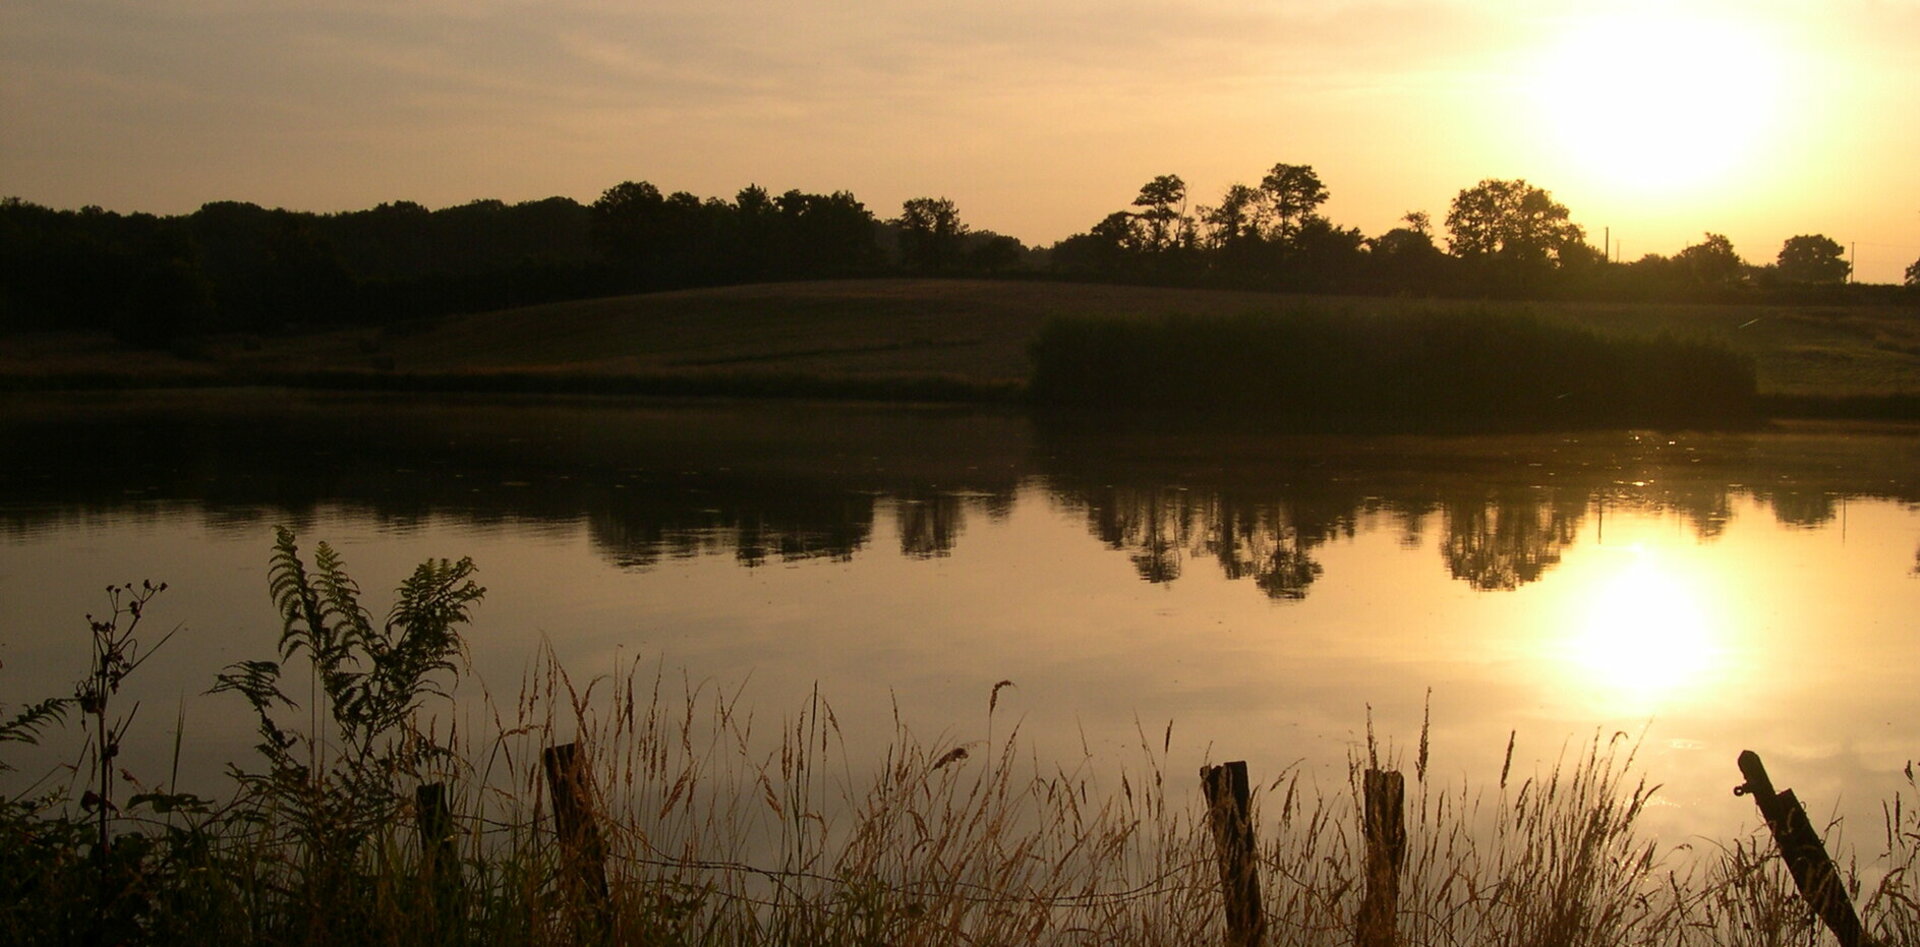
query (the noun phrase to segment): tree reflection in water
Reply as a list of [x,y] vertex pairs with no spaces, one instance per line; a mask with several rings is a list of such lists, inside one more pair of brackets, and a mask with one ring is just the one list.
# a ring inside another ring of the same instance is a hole
[[1493,499],[1460,499],[1444,503],[1445,533],[1440,547],[1451,575],[1478,590],[1512,590],[1541,578],[1546,571],[1560,562],[1562,550],[1575,539],[1587,507],[1587,497],[1568,498],[1556,491],[1532,491]]
[[962,530],[964,513],[962,497],[949,493],[916,491],[913,495],[896,497],[895,502],[902,555],[912,558],[933,558],[949,555]]
[[1703,542],[1721,536],[1745,496],[1789,526],[1832,523],[1852,496],[1920,503],[1920,440],[1907,433],[1831,432],[1654,436],[1632,432],[1461,437],[1334,436],[1055,428],[1015,416],[852,409],[419,404],[343,399],[285,405],[236,395],[186,397],[189,409],[149,398],[96,408],[74,405],[0,415],[0,442],[36,445],[0,469],[0,530],[21,534],[92,514],[139,515],[184,503],[215,530],[254,530],[269,522],[303,527],[323,509],[350,510],[399,533],[436,518],[567,532],[582,526],[595,552],[622,568],[647,569],[669,559],[725,554],[743,565],[870,555],[879,523],[891,515],[903,557],[932,560],[954,551],[971,516],[1010,517],[1018,503],[1042,498],[1080,518],[1094,539],[1126,555],[1141,580],[1167,584],[1202,564],[1282,602],[1303,600],[1323,575],[1324,545],[1354,534],[1362,519],[1393,524],[1403,549],[1435,542],[1449,575],[1478,590],[1517,590],[1548,575],[1590,523],[1603,539],[1613,510],[1675,514]]

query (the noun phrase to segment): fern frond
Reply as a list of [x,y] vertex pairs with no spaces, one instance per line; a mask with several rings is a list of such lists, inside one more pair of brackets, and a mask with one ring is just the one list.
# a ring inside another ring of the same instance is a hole
[[[25,707],[11,718],[0,724],[0,742],[17,742],[37,745],[39,732],[46,727],[63,721],[68,708],[73,702],[71,698],[53,697]],[[0,763],[0,770],[10,769],[4,763]]]
[[291,707],[298,706],[277,687],[280,665],[270,661],[243,661],[228,666],[216,678],[217,683],[208,693],[236,692],[242,694],[256,711],[265,716],[275,702]]
[[319,596],[308,576],[304,563],[300,557],[293,532],[284,527],[275,527],[276,540],[269,564],[269,591],[284,625],[278,647],[284,661],[303,648],[313,655],[318,650],[316,638],[323,634],[324,621]]
[[343,558],[326,542],[317,543],[314,556],[315,584],[323,600],[322,615],[338,622],[329,628],[334,636],[333,645],[343,651],[365,643],[372,635],[371,618],[359,604],[360,587],[346,572]]
[[388,616],[387,625],[390,633],[396,627],[404,629],[408,638],[419,636],[423,641],[423,646],[444,647],[444,639],[458,637],[453,634],[454,627],[469,621],[469,606],[483,598],[486,590],[470,579],[476,568],[470,558],[463,558],[454,564],[445,559],[424,561],[400,587],[398,600]]

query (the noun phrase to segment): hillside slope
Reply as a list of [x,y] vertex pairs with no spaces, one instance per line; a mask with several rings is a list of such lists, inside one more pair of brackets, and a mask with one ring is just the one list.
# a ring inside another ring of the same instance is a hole
[[76,375],[182,381],[238,376],[262,379],[316,372],[470,376],[503,374],[608,377],[898,379],[936,376],[968,384],[1006,387],[1028,377],[1027,345],[1046,319],[1055,315],[1157,316],[1280,312],[1303,307],[1338,312],[1392,312],[1410,309],[1516,309],[1614,334],[1704,336],[1754,358],[1763,394],[1861,396],[1920,392],[1920,311],[1907,307],[1685,306],[1581,303],[1492,304],[1475,302],[1281,296],[1267,294],[1032,281],[897,279],[751,285],[587,300],[457,316],[385,329],[354,329],[259,340],[211,339],[190,359],[121,350],[108,340],[46,337],[0,339],[0,377]]

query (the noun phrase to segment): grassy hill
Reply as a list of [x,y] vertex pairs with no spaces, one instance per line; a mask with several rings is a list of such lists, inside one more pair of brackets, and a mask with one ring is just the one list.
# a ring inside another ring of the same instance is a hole
[[1332,313],[1475,309],[1530,312],[1546,321],[1575,323],[1605,334],[1709,339],[1754,359],[1762,395],[1858,398],[1920,394],[1920,307],[1710,306],[1580,303],[1494,303],[1297,296],[1048,282],[902,279],[754,285],[578,301],[458,316],[382,329],[343,330],[261,339],[215,338],[181,355],[126,350],[101,337],[33,336],[0,339],[0,382],[12,387],[273,382],[383,385],[409,379],[427,386],[770,393],[950,392],[984,397],[1015,391],[1029,374],[1027,347],[1047,318],[1058,315],[1142,316],[1275,313],[1303,308]]

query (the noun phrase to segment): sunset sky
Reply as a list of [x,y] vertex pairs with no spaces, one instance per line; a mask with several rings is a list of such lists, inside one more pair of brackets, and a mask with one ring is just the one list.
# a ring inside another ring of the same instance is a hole
[[52,206],[185,213],[216,199],[328,212],[409,199],[435,208],[485,197],[514,202],[562,194],[585,202],[624,179],[729,199],[742,185],[853,192],[883,218],[912,196],[949,196],[968,223],[1045,246],[1123,208],[1152,175],[1179,173],[1197,206],[1279,162],[1312,164],[1333,193],[1323,211],[1337,223],[1378,235],[1412,209],[1443,219],[1452,195],[1486,177],[1522,177],[1554,192],[1598,245],[1608,227],[1625,258],[1672,253],[1709,231],[1725,233],[1749,262],[1770,262],[1787,236],[1820,232],[1856,249],[1860,280],[1895,283],[1920,254],[1920,0],[1781,0],[1563,3],[1334,0],[831,0],[651,0],[635,3],[475,0],[12,0],[0,6],[0,193]]

